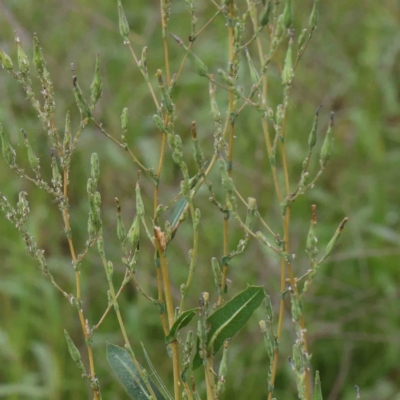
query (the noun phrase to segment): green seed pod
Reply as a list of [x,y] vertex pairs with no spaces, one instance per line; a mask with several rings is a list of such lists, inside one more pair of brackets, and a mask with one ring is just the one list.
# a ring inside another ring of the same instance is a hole
[[302,313],[302,302],[298,295],[294,293],[291,293],[291,308],[293,321],[297,322],[300,320]]
[[317,239],[315,233],[315,225],[312,221],[310,227],[307,237],[306,248],[306,252],[312,257],[318,253],[318,250],[316,246],[317,242]]
[[103,237],[98,235],[102,233],[98,231],[100,230],[97,230],[96,235],[98,236],[97,241],[97,245],[99,253],[101,258],[105,258],[104,243]]
[[110,283],[112,281],[113,273],[114,273],[114,269],[113,265],[111,261],[108,261],[107,264],[107,272],[106,270],[107,275],[107,279]]
[[3,68],[10,71],[13,70],[13,63],[11,59],[6,53],[1,50],[0,51],[0,58]]
[[77,78],[75,74],[73,77],[73,86],[74,86],[73,90],[76,103],[80,111],[82,119],[83,118],[90,118],[92,117],[92,113],[86,101],[83,96],[81,89],[77,81]]
[[134,252],[136,248],[139,241],[140,235],[140,220],[138,216],[139,215],[136,215],[130,229],[129,230],[126,238],[127,244],[127,248],[133,252]]
[[188,56],[195,68],[196,73],[200,76],[203,77],[207,77],[208,79],[209,73],[208,69],[207,67],[202,60],[191,51],[189,49],[188,54]]
[[249,230],[252,230],[253,227],[253,223],[256,211],[257,211],[257,204],[256,199],[248,197],[248,205],[246,218],[245,225]]
[[46,274],[48,273],[48,269],[46,261],[44,255],[44,250],[38,249],[35,254],[37,260],[38,260],[41,270],[44,274]]
[[146,76],[148,76],[147,64],[147,60],[148,48],[146,47],[142,48],[141,59],[140,63],[141,67],[142,68],[145,75]]
[[39,163],[39,159],[35,154],[30,144],[26,133],[24,129],[21,129],[22,134],[23,132],[25,146],[26,146],[28,157],[29,162],[33,171],[38,175],[40,167]]
[[102,79],[100,69],[100,63],[99,54],[97,54],[95,65],[95,70],[93,78],[91,85],[91,102],[93,108],[95,105],[101,97],[103,88]]
[[125,240],[126,236],[125,226],[124,225],[122,220],[121,211],[121,207],[118,198],[115,198],[115,202],[117,206],[117,233],[118,239],[122,242]]
[[312,11],[310,15],[309,21],[309,25],[312,33],[315,30],[318,24],[319,19],[319,15],[318,4],[319,0],[314,0]]
[[141,195],[141,192],[138,180],[136,183],[135,194],[136,192],[136,208],[138,216],[143,217],[145,214],[145,210],[143,202]]
[[18,63],[19,69],[22,74],[26,76],[29,74],[29,62],[27,57],[23,49],[21,44],[20,39],[16,33],[15,35],[15,39],[17,46],[17,51]]
[[307,237],[306,246],[306,251],[312,259],[318,253],[317,242],[318,242],[315,231],[316,219],[316,207],[314,204],[312,207],[312,215],[310,227]]
[[299,184],[299,192],[300,194],[304,194],[308,184],[309,184],[310,178],[310,174],[307,172],[303,173],[302,172],[301,178]]
[[251,58],[250,54],[247,47],[245,49],[246,56],[249,66],[250,71],[250,75],[253,85],[257,85],[257,84],[260,80],[259,74],[258,73]]
[[88,223],[88,229],[89,243],[92,243],[95,238],[97,233],[97,229],[94,223],[93,216],[92,212],[90,210],[89,214]]
[[182,141],[180,136],[179,135],[175,135],[174,137],[173,150],[173,156],[172,154],[173,159],[177,165],[181,165],[183,159],[182,146]]
[[46,63],[41,50],[38,37],[37,34],[34,34],[33,41],[33,58],[34,64],[40,78],[44,79],[45,75],[48,76],[48,72],[46,67]]
[[123,8],[120,0],[118,0],[118,10],[119,24],[119,28],[121,36],[126,40],[127,40],[128,36],[130,31],[128,22]]
[[295,369],[298,373],[302,373],[304,369],[304,358],[302,344],[300,343],[296,343],[293,347],[293,364]]
[[156,115],[153,115],[153,119],[158,129],[162,132],[167,133],[167,131],[163,121],[159,115],[158,114],[154,114]]
[[19,193],[19,199],[17,203],[17,210],[21,217],[26,217],[29,212],[29,204],[26,197],[27,197],[27,193],[23,191],[22,191],[20,192]]
[[312,400],[323,400],[322,394],[321,383],[320,378],[319,371],[316,371],[315,377],[315,381],[313,395]]
[[96,185],[92,178],[88,178],[87,185],[87,192],[89,196],[94,194],[96,190]]
[[273,320],[273,309],[271,301],[269,296],[267,296],[264,301],[265,310],[267,315],[268,321],[270,324]]
[[70,127],[70,113],[71,112],[67,111],[65,123],[65,127],[63,143],[63,152],[66,154],[68,154],[71,150],[72,137]]
[[276,125],[281,126],[282,126],[284,117],[284,109],[282,104],[280,104],[277,106],[276,113]]
[[91,177],[95,186],[97,186],[97,184],[100,174],[100,168],[99,161],[97,153],[92,153],[91,158]]
[[212,269],[214,277],[214,281],[217,288],[220,289],[222,281],[222,277],[221,268],[219,264],[217,259],[214,256],[211,260]]
[[331,157],[333,150],[333,141],[334,141],[332,125],[333,126],[334,113],[332,111],[331,114],[330,123],[321,149],[320,158],[320,162],[321,168],[324,168],[326,164],[329,160]]
[[4,158],[8,165],[15,165],[16,157],[16,153],[15,151],[9,142],[9,141],[6,135],[4,134],[3,130],[3,126],[4,125],[0,124],[0,137],[2,152]]
[[219,124],[221,123],[221,116],[216,99],[215,90],[216,89],[215,85],[216,84],[211,81],[210,80],[209,84],[210,106],[211,104],[211,113],[215,122]]
[[291,85],[293,77],[293,73],[292,54],[292,48],[293,42],[292,37],[289,42],[289,43],[285,59],[284,66],[282,73],[282,81],[283,85],[287,87]]
[[316,112],[313,123],[311,131],[309,135],[308,142],[310,152],[314,146],[315,146],[317,137],[317,126],[318,122],[319,112],[322,106],[321,104],[317,109]]
[[273,359],[274,349],[274,341],[271,337],[265,321],[261,320],[259,323],[260,328],[263,338],[264,346],[267,352],[269,359],[271,360]]
[[66,330],[64,330],[64,334],[67,344],[69,352],[73,361],[77,362],[81,361],[81,357],[80,353],[78,349],[73,342],[71,338]]
[[229,177],[227,170],[227,166],[225,160],[221,157],[219,157],[219,167],[221,175],[221,178],[223,186],[227,192],[228,194],[232,194],[234,190],[233,180]]
[[301,53],[303,49],[303,47],[305,43],[307,31],[307,29],[303,29],[301,33],[298,38],[298,52]]
[[261,13],[259,18],[259,22],[260,26],[264,27],[265,26],[269,23],[272,9],[272,2],[273,1],[269,0],[267,4],[265,0],[264,3],[264,7]]
[[[207,340],[206,325],[206,319],[205,315],[201,315],[199,320],[198,321],[197,333],[200,343],[200,347],[204,347],[205,348]],[[202,358],[206,358],[206,355],[205,354],[201,354],[202,356]]]
[[228,341],[227,339],[224,343],[223,353],[219,369],[218,375],[217,394],[217,399],[225,390],[225,378],[227,374],[227,369],[228,364],[227,360],[228,346]]
[[293,9],[292,0],[286,0],[286,2],[285,7],[283,12],[284,24],[286,28],[289,28],[291,26],[293,19]]
[[201,170],[203,166],[204,160],[204,155],[200,146],[199,142],[197,138],[197,133],[196,122],[192,120],[191,127],[192,138],[193,148],[193,156],[196,163],[199,169]]
[[320,265],[331,253],[336,244],[336,243],[340,236],[345,225],[348,220],[346,216],[339,225],[333,236],[326,247],[325,252],[322,258],[319,262]]
[[277,20],[276,27],[276,47],[279,43],[279,41],[283,36],[286,31],[285,23],[283,14],[280,14]]
[[164,82],[162,75],[162,72],[159,68],[156,73],[156,77],[158,78],[158,84],[161,91],[162,99],[162,104],[168,114],[173,114],[174,110],[174,105],[170,96],[170,93]]
[[52,179],[51,181],[54,187],[60,189],[62,186],[62,178],[60,173],[58,167],[57,161],[54,153],[54,149],[51,149],[52,155],[52,160],[51,164],[52,172]]
[[122,143],[126,146],[127,146],[126,137],[127,136],[128,124],[129,117],[128,112],[128,108],[124,108],[121,115],[121,127],[122,131],[121,135]]
[[201,215],[200,209],[196,208],[195,211],[194,219],[193,224],[195,230],[197,230],[198,226],[200,221]]

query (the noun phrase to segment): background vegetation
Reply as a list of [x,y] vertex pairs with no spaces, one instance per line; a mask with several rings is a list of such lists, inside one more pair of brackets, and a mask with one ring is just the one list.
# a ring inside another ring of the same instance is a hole
[[[400,399],[399,335],[400,327],[399,296],[400,193],[399,178],[400,154],[400,9],[396,0],[374,1],[337,0],[333,2],[322,2],[318,29],[298,69],[287,121],[288,151],[292,176],[297,176],[307,150],[307,138],[316,106],[323,104],[320,125],[326,127],[329,109],[336,112],[334,157],[318,185],[295,203],[292,212],[292,249],[297,255],[295,271],[298,277],[309,268],[304,250],[312,202],[318,205],[318,236],[325,244],[345,214],[350,220],[334,254],[318,276],[305,305],[309,343],[313,367],[320,370],[325,399],[355,399],[354,385],[360,386],[363,399]],[[145,165],[157,166],[160,138],[152,120],[153,106],[146,86],[119,35],[116,1],[4,0],[0,3],[0,48],[15,56],[13,31],[17,30],[26,50],[31,45],[33,32],[37,32],[54,82],[60,127],[67,109],[75,110],[70,69],[73,61],[82,86],[87,89],[91,81],[96,53],[101,53],[104,94],[96,112],[111,131],[119,131],[121,110],[128,106],[131,117],[129,141],[142,155]],[[88,389],[70,359],[62,332],[66,326],[76,343],[84,346],[74,310],[37,270],[16,230],[0,214],[0,396],[9,399],[79,399],[87,397]],[[89,153],[99,153],[102,170],[100,185],[109,255],[119,258],[119,245],[116,238],[114,197],[118,196],[128,219],[134,214],[134,186],[137,168],[114,145],[91,127],[85,133],[74,159],[71,180],[71,221],[77,243],[85,242],[87,211],[86,181],[89,174]],[[280,226],[279,205],[274,201],[273,184],[267,159],[263,158],[263,140],[259,125],[249,111],[237,120],[234,178],[241,192],[259,198],[259,210],[273,226]],[[60,281],[73,288],[74,279],[60,214],[45,195],[10,173],[2,158],[0,164],[0,189],[12,200],[22,189],[29,192],[32,212],[28,227],[46,251],[51,267]],[[231,348],[226,399],[264,398],[266,393],[266,356],[255,316]],[[35,115],[17,83],[4,72],[0,74],[0,119],[15,145],[23,146],[21,127],[27,131],[41,158],[50,160],[45,136]],[[157,309],[142,299],[132,287],[127,287],[120,301],[128,330],[138,343],[143,340],[163,377],[165,349]],[[197,75],[183,73],[175,98],[180,114],[176,126],[183,138],[189,138],[191,120],[198,120],[198,138],[206,144],[213,140],[207,88]],[[279,300],[279,269],[275,260],[253,242],[244,254],[232,261],[230,272],[231,290],[237,293],[247,283],[264,284],[275,306]],[[139,51],[146,44],[149,48],[149,69],[152,74],[164,63],[158,1],[135,0],[124,4],[133,34],[131,42]],[[222,219],[212,207],[202,207],[203,221],[201,225],[198,278],[192,292],[200,292],[210,278],[210,257],[221,254]],[[125,394],[116,382],[105,360],[105,340],[120,343],[121,339],[114,314],[110,314],[94,338],[98,374],[102,384],[103,398],[125,398]],[[107,305],[106,281],[97,257],[89,255],[82,268],[84,301],[94,325]],[[226,31],[223,19],[217,19],[195,43],[196,51],[209,66],[227,68]],[[296,388],[289,365],[283,361],[289,356],[294,337],[291,328],[284,332],[280,365],[275,394],[278,399],[295,398]],[[183,225],[179,233],[171,272],[176,283],[185,278],[191,240]],[[184,1],[173,1],[171,25],[173,32],[185,39],[190,32],[190,21]],[[172,161],[164,168],[160,202],[166,205],[179,189],[180,178]],[[138,274],[140,280],[150,292],[154,289],[153,259],[144,257],[144,249]],[[295,2],[295,30],[308,19],[312,1]],[[212,2],[197,2],[199,27],[215,13]],[[182,57],[182,50],[171,41],[171,69],[176,72]],[[141,191],[151,199],[152,185],[143,178]],[[271,97],[278,96],[279,75],[276,68],[276,88],[271,77]],[[198,204],[206,204],[208,196],[205,190],[198,195]]]

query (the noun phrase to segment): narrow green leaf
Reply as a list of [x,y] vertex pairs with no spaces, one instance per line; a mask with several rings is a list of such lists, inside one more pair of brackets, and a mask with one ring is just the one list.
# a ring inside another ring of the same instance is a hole
[[231,338],[241,329],[242,329],[253,313],[261,304],[266,295],[263,286],[249,286],[247,289],[240,293],[222,307],[212,314],[207,320],[207,322],[210,327],[208,334],[208,347],[213,349],[216,353],[226,340]]
[[[232,338],[239,330],[243,328],[253,313],[261,304],[266,295],[263,286],[248,286],[248,288],[240,293],[223,306],[217,310],[207,318],[207,325],[209,329],[207,337],[207,349],[215,354],[226,340]],[[202,360],[199,353],[199,340],[196,353],[193,362],[193,371],[202,365]]]
[[166,337],[166,343],[168,344],[172,342],[176,337],[178,331],[189,324],[189,323],[196,314],[199,309],[195,307],[195,309],[188,310],[182,313],[176,320],[171,328],[169,333]]
[[185,209],[187,204],[187,200],[185,198],[181,198],[181,199],[177,201],[174,211],[170,219],[169,218],[170,225],[172,228],[177,224]]
[[[131,398],[135,400],[148,400],[150,395],[146,386],[146,384],[135,367],[129,354],[126,350],[118,346],[108,343],[107,344],[107,359],[112,369],[120,381]],[[166,400],[151,380],[150,382],[151,387],[156,396],[156,400]]]
[[165,385],[161,379],[149,357],[147,352],[144,347],[143,343],[141,343],[143,351],[146,361],[148,364],[153,375],[157,381],[157,382],[163,393],[168,400],[174,400],[173,396],[171,395]]

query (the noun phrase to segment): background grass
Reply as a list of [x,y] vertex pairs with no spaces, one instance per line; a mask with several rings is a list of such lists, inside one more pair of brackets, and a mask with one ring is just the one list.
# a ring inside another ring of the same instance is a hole
[[[400,51],[399,4],[394,0],[374,1],[338,0],[321,4],[319,27],[296,73],[287,127],[287,146],[292,184],[296,183],[307,148],[307,138],[316,106],[323,103],[319,129],[325,129],[330,109],[335,110],[335,155],[317,186],[293,205],[291,247],[297,255],[295,270],[297,277],[308,269],[304,246],[309,223],[310,203],[318,206],[318,232],[320,247],[327,243],[343,216],[351,218],[333,256],[321,271],[304,307],[314,369],[320,369],[325,399],[355,399],[354,385],[360,386],[363,399],[400,399],[399,336],[400,322],[399,301],[400,147]],[[13,30],[17,30],[29,55],[33,31],[38,33],[56,91],[58,125],[61,130],[66,110],[71,109],[75,128],[79,121],[72,93],[70,65],[73,61],[81,85],[87,90],[91,81],[96,53],[101,53],[104,93],[96,113],[112,133],[118,136],[121,110],[128,106],[131,118],[128,142],[140,152],[145,165],[157,166],[160,138],[151,118],[155,111],[146,87],[119,35],[115,1],[3,0],[0,4],[0,47],[15,57]],[[30,259],[16,230],[0,215],[0,397],[11,399],[87,399],[90,392],[67,352],[62,329],[67,328],[77,345],[84,346],[75,311],[52,287]],[[73,160],[71,183],[71,222],[76,244],[83,246],[86,237],[87,203],[86,188],[91,152],[98,152],[103,176],[100,183],[108,254],[115,260],[121,258],[115,232],[114,196],[119,196],[128,225],[134,213],[134,184],[137,170],[128,158],[91,127],[85,133]],[[280,225],[279,207],[273,196],[273,184],[257,117],[252,110],[241,115],[237,123],[233,177],[242,195],[257,197],[260,211],[276,230]],[[49,197],[12,174],[0,159],[0,189],[13,201],[20,190],[28,191],[32,210],[28,227],[47,254],[50,267],[66,288],[73,292],[74,278],[60,213]],[[255,316],[231,346],[226,399],[266,398],[267,361]],[[43,163],[50,161],[46,136],[17,83],[2,70],[0,74],[0,119],[17,150],[24,150],[20,129],[24,127]],[[157,309],[128,287],[121,298],[121,308],[138,354],[142,340],[163,377],[168,381],[168,364]],[[175,126],[183,139],[190,139],[190,121],[197,120],[199,138],[208,157],[212,151],[212,121],[209,115],[208,86],[187,65],[174,94],[179,118]],[[279,274],[277,261],[255,243],[230,264],[231,293],[236,293],[248,283],[264,284],[276,307],[279,300]],[[148,64],[151,74],[164,65],[158,1],[137,0],[124,3],[132,32],[132,43],[138,51],[146,44],[149,48]],[[207,203],[207,191],[200,191],[195,204],[201,208],[200,243],[196,282],[190,301],[196,306],[196,294],[212,285],[210,258],[222,256],[222,216]],[[95,325],[107,305],[106,279],[94,251],[82,265],[84,304],[91,325]],[[122,343],[115,317],[111,313],[94,337],[95,360],[104,398],[126,398],[105,362],[105,342]],[[213,71],[227,66],[227,32],[221,17],[196,41],[194,49]],[[296,399],[295,384],[287,360],[295,336],[289,319],[285,324],[276,393],[278,399]],[[170,261],[176,296],[187,272],[192,226],[184,224],[178,233]],[[179,190],[180,176],[169,155],[160,186],[161,203],[166,204]],[[191,31],[185,1],[173,1],[170,30],[185,39]],[[143,249],[137,278],[149,292],[154,294],[153,258]],[[297,31],[307,23],[312,1],[295,2],[295,27]],[[215,12],[211,2],[196,2],[200,28]],[[277,67],[271,68],[271,102],[279,104],[281,89]],[[170,41],[172,71],[176,71],[183,55],[181,49]],[[142,192],[151,198],[152,183],[142,178]],[[241,238],[241,229],[232,232],[231,247]],[[244,62],[240,80],[248,84],[247,68]],[[219,91],[220,104],[227,106],[227,94]],[[123,265],[116,265],[122,280]],[[28,168],[27,160],[20,156],[21,164]]]

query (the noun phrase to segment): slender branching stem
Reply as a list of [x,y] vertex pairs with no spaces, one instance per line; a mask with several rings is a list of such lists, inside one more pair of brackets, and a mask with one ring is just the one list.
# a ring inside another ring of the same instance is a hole
[[146,82],[151,95],[154,103],[158,111],[159,107],[160,109],[159,103],[156,96],[153,88],[150,81],[145,75],[140,65],[139,59],[137,58],[136,54],[133,49],[131,44],[129,41],[125,44],[127,44],[130,51],[133,57],[136,64],[142,73],[143,76]]
[[[118,299],[123,290],[127,283],[128,283],[130,274],[129,269],[126,269],[125,276],[124,274],[124,279],[115,297]],[[107,308],[98,322],[92,329],[93,331],[98,329],[105,319],[109,312],[113,306],[113,304],[109,304]]]

